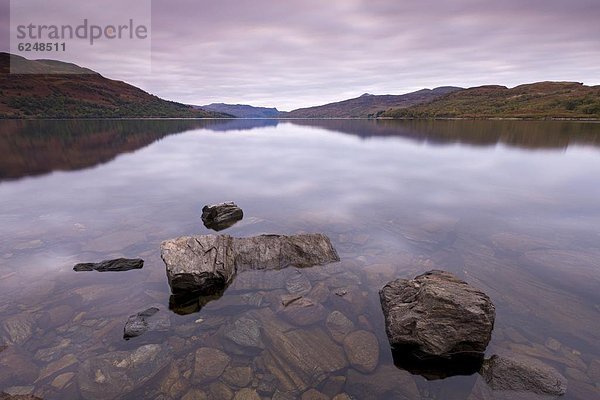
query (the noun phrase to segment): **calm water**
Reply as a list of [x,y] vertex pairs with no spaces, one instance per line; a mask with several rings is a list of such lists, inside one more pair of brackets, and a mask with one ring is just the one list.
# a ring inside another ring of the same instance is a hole
[[[344,392],[358,399],[483,399],[487,388],[477,374],[430,381],[394,367],[385,332],[377,291],[388,281],[398,277],[409,278],[433,268],[446,269],[484,290],[497,305],[496,327],[487,354],[521,354],[541,360],[559,370],[569,380],[567,399],[591,399],[600,396],[600,124],[563,122],[490,121],[403,122],[381,121],[94,121],[0,122],[0,391],[31,393],[47,399],[93,398],[218,399],[248,394],[242,387],[252,388],[264,398],[294,398],[313,387],[330,397]],[[307,269],[242,273],[224,295],[201,308],[169,310],[169,289],[159,251],[161,240],[188,234],[208,234],[199,217],[204,204],[233,200],[244,209],[244,220],[223,232],[235,236],[278,233],[324,232],[340,253],[341,263]],[[332,340],[325,319],[335,310],[343,312],[355,330],[373,332],[379,343],[379,364],[373,373],[365,374],[349,366],[343,345]],[[299,285],[318,304],[322,319],[304,326],[299,316],[286,314],[280,298]],[[117,257],[144,258],[144,269],[119,273],[74,272],[71,267],[78,262],[94,262]],[[126,318],[151,306],[158,306],[159,329],[130,340],[122,340]],[[206,365],[226,364],[223,371],[212,371],[214,379],[201,379],[197,373]],[[260,327],[259,331],[236,332],[240,319]],[[216,360],[203,358],[206,348],[221,350]]]

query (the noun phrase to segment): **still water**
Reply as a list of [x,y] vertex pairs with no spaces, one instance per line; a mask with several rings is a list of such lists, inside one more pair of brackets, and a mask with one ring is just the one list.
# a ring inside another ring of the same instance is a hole
[[[342,392],[357,399],[488,399],[485,384],[477,374],[430,381],[394,366],[384,328],[377,290],[394,277],[411,278],[430,269],[447,269],[486,292],[496,305],[496,326],[486,354],[514,354],[532,357],[554,367],[568,379],[567,399],[593,399],[600,395],[600,124],[567,122],[484,121],[397,122],[393,121],[137,120],[131,121],[3,121],[0,129],[0,391],[35,395],[45,399],[151,398],[158,399],[301,398],[332,398]],[[220,298],[205,299],[194,308],[169,307],[170,294],[159,249],[162,240],[189,234],[210,234],[199,219],[203,205],[232,200],[242,207],[245,219],[222,233],[243,237],[265,233],[290,234],[318,231],[329,235],[341,258],[339,263],[304,269],[289,268],[279,271],[250,271],[240,274]],[[375,369],[356,369],[348,363],[348,353],[332,321],[341,319],[346,330],[372,332],[380,347],[364,350],[379,360]],[[78,262],[95,262],[120,257],[145,259],[144,269],[117,273],[73,272],[72,267]],[[126,342],[122,329],[129,316],[153,306],[159,308],[155,329]],[[286,312],[281,300],[291,292],[299,293],[317,303],[318,316]]]

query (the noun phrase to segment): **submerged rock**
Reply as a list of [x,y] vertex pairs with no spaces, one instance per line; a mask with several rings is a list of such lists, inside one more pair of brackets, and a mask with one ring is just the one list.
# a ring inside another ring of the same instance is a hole
[[368,373],[374,371],[378,364],[379,360],[379,343],[375,335],[367,331],[360,330],[351,333],[344,338],[343,344],[347,357],[352,367],[361,372]]
[[380,292],[380,299],[385,319],[387,336],[392,347],[396,350],[407,348],[413,349],[415,353],[423,356],[448,357],[461,353],[480,353],[485,350],[491,338],[495,317],[495,308],[488,296],[448,272],[435,270],[418,276],[413,280],[399,279],[388,283]]
[[227,202],[223,203],[204,206],[202,210],[202,220],[206,228],[218,231],[223,230],[232,226],[237,222],[243,219],[243,211],[234,202]]
[[148,344],[131,351],[118,351],[104,354],[94,357],[90,357],[81,364],[78,370],[77,379],[82,399],[112,399],[122,397],[141,387],[153,378],[171,362],[171,357],[166,349],[157,344]]
[[565,394],[567,389],[567,382],[566,378],[553,368],[537,360],[521,357],[508,358],[501,356],[495,355],[484,361],[480,373],[489,387],[494,391],[525,392],[531,392],[539,395],[556,396],[560,396]]
[[125,325],[123,338],[126,340],[139,336],[149,330],[160,330],[169,329],[170,323],[167,316],[160,318],[153,317],[160,311],[157,307],[151,307],[136,314],[130,316]]
[[279,269],[291,266],[306,267],[339,261],[339,258],[328,237],[321,234],[304,234],[291,236],[275,235],[264,235],[247,238],[233,238],[227,235],[208,235],[178,238],[165,241],[161,244],[161,256],[166,265],[167,275],[172,292],[176,294],[194,292],[207,295],[217,293],[230,284],[237,272],[246,270]]
[[139,269],[143,268],[144,261],[141,259],[130,259],[121,258],[112,260],[107,260],[97,263],[81,263],[74,266],[73,270],[78,272],[85,271],[112,272],[117,272],[126,271],[134,269]]

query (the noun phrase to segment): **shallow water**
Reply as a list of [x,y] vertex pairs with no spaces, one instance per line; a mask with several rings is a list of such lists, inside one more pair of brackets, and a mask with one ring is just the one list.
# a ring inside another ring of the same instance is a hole
[[[567,400],[599,397],[600,344],[600,124],[571,122],[477,121],[414,122],[337,120],[315,121],[8,121],[0,122],[0,350],[0,391],[31,393],[47,399],[92,398],[227,398],[247,386],[266,398],[292,393],[290,399],[313,387],[331,397],[343,391],[357,398],[483,399],[485,386],[477,374],[430,381],[394,367],[385,332],[377,291],[391,278],[410,278],[429,269],[446,269],[485,291],[497,306],[496,328],[486,355],[512,353],[536,358],[558,369],[568,380]],[[159,251],[161,240],[188,234],[209,234],[199,218],[203,205],[232,200],[244,209],[244,220],[223,232],[237,237],[271,233],[323,232],[330,237],[342,262],[318,268],[243,272],[220,298],[210,299],[200,310],[184,316],[169,310],[169,289]],[[374,372],[364,373],[349,365],[343,345],[332,340],[325,320],[336,309],[352,321],[353,329],[374,333],[379,345],[379,362]],[[128,316],[157,305],[162,328],[125,342],[122,330]],[[144,269],[118,273],[72,272],[77,262],[94,262],[117,257],[144,258]],[[315,300],[320,317],[303,326],[303,317],[286,313],[280,299],[291,291]],[[208,378],[199,376],[207,348],[221,350],[227,357],[223,372]],[[240,319],[259,326],[258,335],[242,345],[229,337]],[[135,353],[119,373],[100,368],[102,359],[125,359]],[[113,392],[100,392],[85,372],[93,371],[97,383],[114,380]]]

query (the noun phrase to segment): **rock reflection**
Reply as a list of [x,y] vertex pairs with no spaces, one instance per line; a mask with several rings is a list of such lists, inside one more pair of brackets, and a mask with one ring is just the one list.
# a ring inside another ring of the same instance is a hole
[[466,353],[460,354],[450,357],[422,357],[409,348],[391,350],[395,366],[399,368],[407,371],[414,375],[419,375],[430,381],[443,379],[454,376],[466,376],[475,374],[481,369],[485,356],[481,353]]
[[217,300],[221,298],[225,292],[226,288],[224,288],[211,295],[204,295],[201,293],[196,292],[179,294],[172,294],[169,299],[169,309],[179,315],[187,315],[199,312],[201,309],[209,303]]

